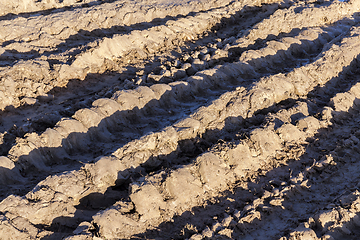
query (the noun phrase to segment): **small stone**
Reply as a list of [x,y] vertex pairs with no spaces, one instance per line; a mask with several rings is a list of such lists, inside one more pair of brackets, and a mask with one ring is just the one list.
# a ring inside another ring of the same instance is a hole
[[227,216],[222,220],[221,225],[224,227],[228,227],[231,222],[233,219],[231,216]]
[[92,227],[91,223],[87,222],[83,222],[81,223],[80,223],[78,227],[72,232],[75,234],[79,234],[90,233],[89,231]]
[[21,101],[22,104],[27,105],[33,105],[37,103],[37,99],[29,97],[24,97]]
[[206,54],[208,53],[208,49],[209,48],[205,47],[204,48],[200,50],[200,53],[205,55]]
[[219,231],[222,227],[222,226],[219,222],[215,222],[217,223],[214,223],[212,227],[212,231],[215,232]]
[[283,198],[276,198],[272,200],[269,202],[272,206],[278,206],[282,208],[283,208],[282,203],[284,200]]
[[350,138],[353,142],[356,146],[358,144],[360,140],[356,137],[355,137],[353,134]]
[[191,56],[194,60],[198,58],[200,54],[200,52],[199,51],[195,51]]
[[190,240],[199,240],[203,239],[203,236],[200,234],[194,234],[196,235],[192,235],[190,238]]
[[209,227],[206,227],[202,232],[202,236],[209,238],[213,237],[214,233]]
[[218,232],[218,235],[225,236],[229,238],[233,238],[232,237],[233,230],[229,229],[225,228],[227,229],[224,229]]
[[191,61],[191,58],[189,54],[184,54],[182,58],[182,60],[185,64],[186,63]]
[[250,223],[257,222],[261,220],[261,213],[258,211],[252,211],[250,212],[244,217],[239,220],[238,225],[239,227],[239,224],[246,223]]
[[191,64],[190,63],[186,63],[182,65],[181,69],[185,69],[185,70],[189,68],[190,66],[191,68]]
[[207,54],[203,56],[202,60],[207,62],[211,60],[211,55],[209,54]]
[[235,210],[234,214],[233,214],[236,219],[239,220],[241,216],[241,212],[239,210]]
[[175,60],[173,61],[172,62],[172,66],[176,68],[180,68],[182,64],[179,60]]
[[162,77],[161,75],[149,74],[147,77],[147,82],[158,82],[160,81]]
[[321,240],[335,240],[331,235],[327,234],[323,236],[322,235]]
[[138,78],[135,83],[137,85],[139,85],[143,82],[144,78],[142,77],[140,78]]

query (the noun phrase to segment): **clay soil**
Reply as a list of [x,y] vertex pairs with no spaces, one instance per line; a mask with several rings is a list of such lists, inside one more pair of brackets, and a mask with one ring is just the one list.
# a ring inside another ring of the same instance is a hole
[[112,0],[4,0],[0,10],[0,240],[43,239],[89,240],[112,239],[248,239],[307,240],[360,239],[360,0],[232,0],[160,1],[144,0],[134,1]]

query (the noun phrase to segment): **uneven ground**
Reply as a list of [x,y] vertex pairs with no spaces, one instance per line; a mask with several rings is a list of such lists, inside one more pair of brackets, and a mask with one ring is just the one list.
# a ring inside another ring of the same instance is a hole
[[360,0],[339,1],[327,0],[256,0],[141,1],[101,0],[15,0],[3,5],[0,11],[0,131],[0,239],[58,239],[77,240],[100,239],[299,239],[360,239]]

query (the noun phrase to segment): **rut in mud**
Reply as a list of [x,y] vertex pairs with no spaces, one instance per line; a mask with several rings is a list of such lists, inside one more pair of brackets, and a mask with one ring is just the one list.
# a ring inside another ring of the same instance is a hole
[[360,195],[359,191],[360,97],[360,4],[359,0],[341,1],[235,1],[156,2],[86,1],[18,1],[0,11],[0,24],[4,30],[0,34],[0,97],[1,101],[0,192],[1,236],[5,239],[179,239],[356,239],[359,235]]

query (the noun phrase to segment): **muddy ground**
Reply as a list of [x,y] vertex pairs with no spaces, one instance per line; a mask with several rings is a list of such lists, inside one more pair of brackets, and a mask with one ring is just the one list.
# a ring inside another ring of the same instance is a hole
[[333,0],[222,0],[172,1],[70,0],[18,0],[6,2],[0,10],[0,239],[64,239],[68,240],[115,239],[275,239],[283,240],[336,239],[360,239],[360,0],[337,1]]

